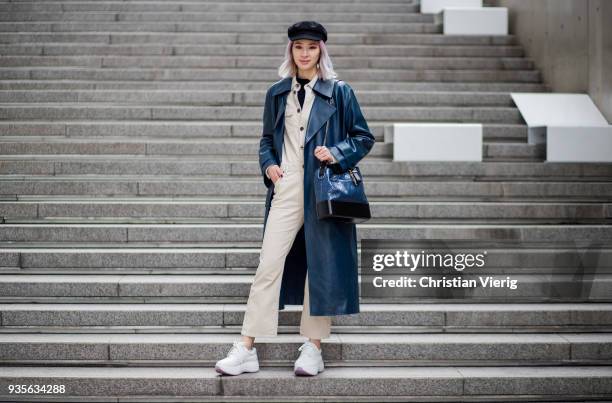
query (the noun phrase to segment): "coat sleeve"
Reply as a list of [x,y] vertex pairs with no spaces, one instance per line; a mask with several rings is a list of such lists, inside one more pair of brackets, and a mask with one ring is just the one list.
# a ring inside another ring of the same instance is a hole
[[273,99],[270,88],[266,94],[263,116],[263,125],[262,136],[260,140],[259,157],[259,161],[261,172],[263,176],[264,183],[268,188],[273,184],[272,180],[266,175],[266,169],[271,165],[278,165],[273,146],[274,122],[275,112],[273,106]]
[[330,152],[337,161],[333,166],[336,165],[343,172],[356,166],[359,161],[368,154],[375,142],[375,137],[370,131],[366,121],[362,113],[358,102],[353,90],[349,85],[345,83],[348,101],[345,97],[344,125],[347,131],[347,138],[329,147]]

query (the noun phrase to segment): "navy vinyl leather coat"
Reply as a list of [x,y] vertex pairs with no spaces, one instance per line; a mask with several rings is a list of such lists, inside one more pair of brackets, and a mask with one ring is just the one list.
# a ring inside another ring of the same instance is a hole
[[[353,90],[348,84],[340,80],[319,78],[313,87],[314,99],[306,130],[304,152],[304,224],[297,234],[285,262],[280,293],[279,310],[285,309],[285,305],[303,305],[306,271],[308,269],[310,314],[314,316],[328,316],[359,313],[358,263],[356,225],[327,220],[318,220],[315,207],[314,180],[320,162],[314,155],[314,149],[323,142],[325,123],[329,124],[326,145],[337,161],[329,166],[336,172],[342,172],[356,165],[373,147],[375,140],[361,111]],[[287,77],[273,84],[267,91],[263,116],[263,128],[259,152],[259,162],[264,183],[268,187],[265,206],[264,233],[273,195],[274,183],[265,174],[267,167],[274,164],[281,165],[284,136],[284,115],[287,97],[291,87],[292,77]]]

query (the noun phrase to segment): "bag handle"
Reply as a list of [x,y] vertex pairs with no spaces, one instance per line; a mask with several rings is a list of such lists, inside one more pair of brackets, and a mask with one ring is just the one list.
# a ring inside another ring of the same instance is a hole
[[[358,171],[356,167],[352,168],[349,168],[347,171],[351,177],[352,180],[356,187],[357,186],[358,186],[361,181],[361,176]],[[323,177],[325,168],[327,165],[327,161],[320,161],[319,173],[319,177]],[[325,132],[325,138],[327,134],[328,123],[327,121],[325,124],[326,125]]]

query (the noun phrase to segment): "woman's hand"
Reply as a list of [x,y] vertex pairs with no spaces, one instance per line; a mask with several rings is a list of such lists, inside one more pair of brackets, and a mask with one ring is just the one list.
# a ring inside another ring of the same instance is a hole
[[319,159],[321,161],[326,161],[332,163],[335,161],[334,158],[328,148],[324,146],[317,146],[314,151],[314,153],[315,157]]
[[278,179],[283,176],[284,172],[278,165],[272,165],[267,168],[267,172],[271,180],[272,180],[274,184],[276,183]]

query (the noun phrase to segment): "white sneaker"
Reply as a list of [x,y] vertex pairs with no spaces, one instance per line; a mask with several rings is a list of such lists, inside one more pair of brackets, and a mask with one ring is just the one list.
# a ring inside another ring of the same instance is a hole
[[298,350],[302,352],[299,357],[295,362],[294,367],[294,373],[297,375],[313,376],[324,370],[324,363],[322,357],[322,351],[318,349],[316,345],[310,341],[306,341]]
[[243,342],[234,341],[233,345],[228,353],[227,357],[218,361],[215,366],[215,369],[218,373],[226,375],[238,375],[244,372],[257,372],[259,369],[259,365],[257,355],[256,348],[252,346],[251,350],[247,349]]

